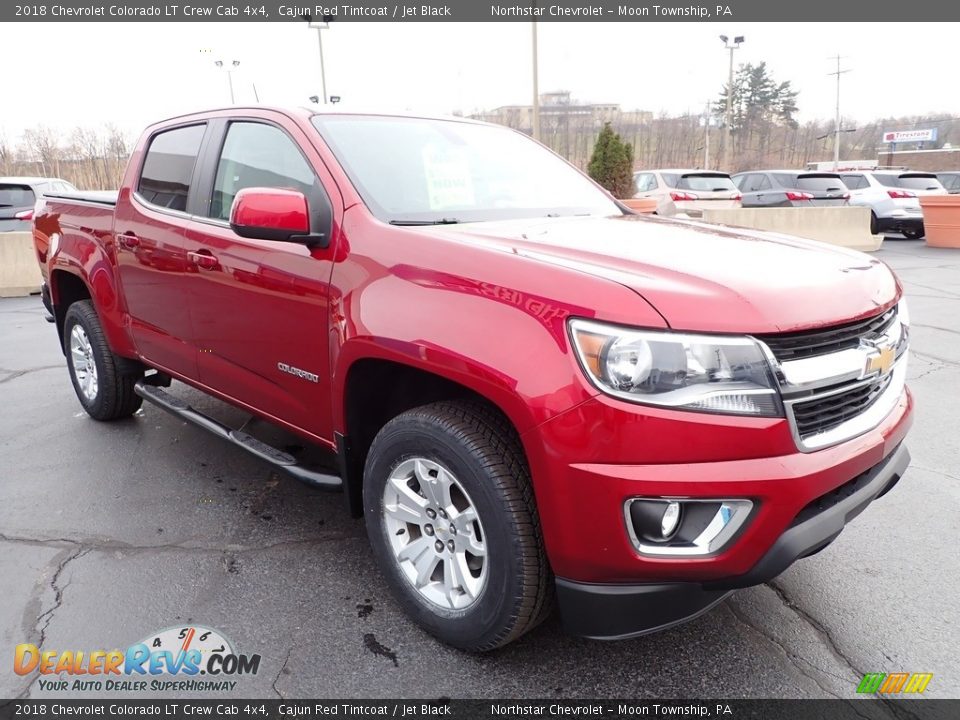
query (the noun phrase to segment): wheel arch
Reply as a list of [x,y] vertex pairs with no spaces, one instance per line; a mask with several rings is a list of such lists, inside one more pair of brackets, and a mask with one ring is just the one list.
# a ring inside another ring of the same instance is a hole
[[337,432],[337,446],[350,512],[358,518],[363,512],[362,491],[364,465],[369,448],[378,431],[392,418],[407,410],[441,400],[473,400],[488,405],[505,418],[519,439],[523,430],[532,425],[532,419],[517,397],[505,403],[504,392],[491,392],[489,387],[480,388],[393,358],[375,357],[361,357],[352,362],[341,376],[339,411],[335,413],[335,427],[342,429]]

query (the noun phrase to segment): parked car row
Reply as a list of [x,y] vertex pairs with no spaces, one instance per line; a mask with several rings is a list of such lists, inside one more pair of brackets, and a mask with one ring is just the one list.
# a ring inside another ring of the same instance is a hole
[[635,172],[636,198],[654,198],[658,200],[657,213],[665,215],[684,213],[697,216],[706,208],[750,208],[864,206],[871,210],[870,229],[872,234],[900,233],[911,239],[924,236],[923,217],[918,197],[926,195],[960,193],[960,172],[937,173],[905,170],[864,170],[832,172],[784,169],[748,171],[730,175],[716,171],[667,169]]

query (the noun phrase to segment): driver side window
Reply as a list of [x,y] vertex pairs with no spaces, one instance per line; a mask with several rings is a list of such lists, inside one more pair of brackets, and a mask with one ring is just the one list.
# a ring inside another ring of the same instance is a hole
[[229,126],[218,164],[209,213],[209,217],[228,221],[234,198],[241,189],[251,187],[285,188],[300,191],[311,201],[315,201],[321,191],[317,177],[295,143],[285,132],[271,125],[253,122],[234,122]]

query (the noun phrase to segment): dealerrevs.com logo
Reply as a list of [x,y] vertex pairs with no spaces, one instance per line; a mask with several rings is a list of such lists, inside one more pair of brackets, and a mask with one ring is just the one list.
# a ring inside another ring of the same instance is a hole
[[133,692],[148,691],[232,691],[238,683],[233,677],[257,674],[261,659],[260,654],[246,655],[236,652],[233,645],[218,631],[201,626],[166,628],[123,650],[45,650],[32,644],[17,644],[14,655],[14,672],[19,675],[40,674],[39,685],[41,690],[70,692],[83,691]]

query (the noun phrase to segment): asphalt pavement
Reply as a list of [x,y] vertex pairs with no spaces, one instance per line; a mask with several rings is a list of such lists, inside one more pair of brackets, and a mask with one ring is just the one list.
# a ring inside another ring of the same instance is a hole
[[[124,648],[165,628],[197,623],[220,630],[242,652],[263,656],[258,674],[239,678],[235,697],[435,698],[439,697],[852,698],[864,672],[932,672],[929,697],[960,697],[958,532],[960,519],[960,252],[927,248],[922,241],[888,241],[876,256],[892,265],[905,285],[913,321],[909,380],[918,408],[909,444],[914,464],[897,487],[856,519],[828,549],[795,565],[772,583],[738,592],[714,610],[684,626],[631,641],[604,643],[566,636],[556,616],[512,646],[483,656],[465,654],[440,644],[411,624],[394,604],[373,562],[362,521],[349,518],[341,495],[321,493],[275,473],[260,461],[148,405],[130,420],[104,425],[86,417],[75,397],[52,326],[45,322],[39,297],[0,300],[0,698],[55,696],[39,686],[35,674],[20,676],[11,671],[15,645],[26,642],[66,651]],[[238,425],[243,415],[175,382],[172,391]],[[184,693],[191,697],[224,697],[218,693]]]

